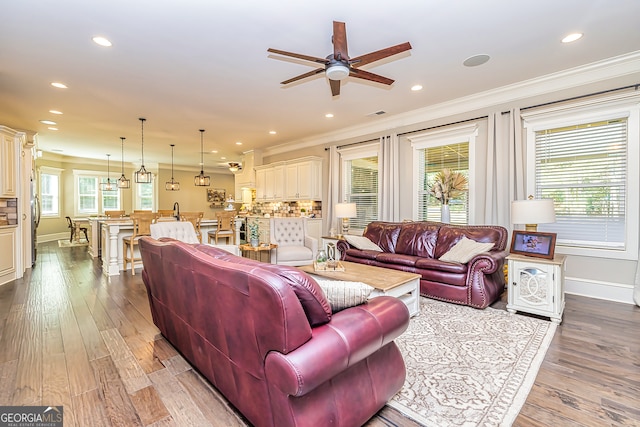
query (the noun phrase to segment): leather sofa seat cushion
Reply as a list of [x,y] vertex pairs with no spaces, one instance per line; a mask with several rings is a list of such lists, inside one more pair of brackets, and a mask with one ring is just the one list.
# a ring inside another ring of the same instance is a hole
[[421,258],[417,256],[411,255],[397,254],[399,253],[394,254],[382,252],[376,257],[376,261],[381,262],[388,264],[395,264],[408,266],[412,267],[416,266],[416,264]]
[[414,222],[412,223],[404,223],[398,236],[395,252],[400,254],[413,255],[423,257],[434,258],[436,244],[438,237],[438,230],[441,224],[425,222]]
[[377,221],[368,224],[363,233],[363,235],[377,245],[384,252],[395,253],[395,249],[400,231],[400,227],[398,223],[382,222]]
[[233,255],[221,249],[208,245],[198,245],[197,249],[218,259],[238,264],[257,267],[271,272],[279,276],[291,287],[298,298],[309,322],[312,326],[325,324],[331,320],[332,314],[331,307],[321,288],[310,276],[299,269],[287,266],[271,264],[245,258]]
[[381,254],[381,252],[377,251],[368,250],[352,249],[348,249],[347,251],[347,255],[352,257],[366,259],[375,260],[377,256]]
[[468,265],[464,264],[448,262],[441,261],[436,259],[426,258],[420,258],[415,265],[416,268],[441,271],[453,273],[466,274],[468,270]]

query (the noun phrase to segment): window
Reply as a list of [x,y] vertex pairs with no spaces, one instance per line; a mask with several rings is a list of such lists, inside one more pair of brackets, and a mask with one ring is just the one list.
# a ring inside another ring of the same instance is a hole
[[378,147],[376,143],[376,146],[359,147],[355,149],[344,149],[340,151],[342,162],[342,200],[351,203],[356,203],[357,218],[350,218],[350,229],[363,230],[370,222],[378,220],[378,177],[379,173],[378,162]]
[[41,215],[47,217],[56,217],[60,215],[59,195],[60,193],[60,178],[62,170],[52,168],[40,167],[40,203]]
[[538,198],[550,198],[554,200],[556,215],[556,223],[538,225],[540,231],[557,233],[557,243],[564,253],[598,256],[618,256],[626,257],[625,252],[635,258],[637,251],[637,211],[638,155],[637,144],[630,144],[631,139],[637,141],[638,129],[637,108],[615,111],[610,104],[598,109],[592,109],[587,113],[578,108],[570,113],[560,111],[557,116],[560,120],[535,123],[529,118],[530,128],[527,138],[529,164],[533,165],[528,181],[528,192]]
[[74,215],[94,215],[104,213],[105,210],[119,210],[121,203],[120,198],[121,194],[120,190],[112,191],[101,191],[99,184],[106,183],[107,177],[103,176],[101,172],[84,171],[74,170],[76,187],[75,196],[76,205]]
[[153,179],[151,183],[136,183],[135,185],[137,196],[135,199],[135,209],[142,210],[155,210],[154,195],[155,191],[154,182],[157,180]]
[[448,127],[417,135],[407,136],[412,143],[414,151],[414,194],[416,194],[416,202],[414,208],[414,220],[441,221],[442,210],[440,201],[430,195],[429,191],[434,180],[435,174],[445,169],[463,174],[469,183],[468,188],[461,196],[450,200],[450,222],[454,224],[468,224],[471,201],[470,193],[472,173],[471,169],[477,125],[472,124],[455,127]]

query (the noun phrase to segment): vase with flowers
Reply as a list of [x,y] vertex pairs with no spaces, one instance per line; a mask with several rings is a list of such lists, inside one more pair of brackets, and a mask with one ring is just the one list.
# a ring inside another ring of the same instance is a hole
[[258,247],[259,245],[259,225],[257,221],[253,221],[247,225],[247,227],[249,231],[249,240],[252,247]]
[[440,202],[441,206],[441,222],[448,223],[450,222],[450,215],[449,204],[450,200],[461,197],[467,190],[468,180],[466,176],[460,172],[452,171],[445,167],[443,170],[436,173],[432,183],[429,188],[429,194]]

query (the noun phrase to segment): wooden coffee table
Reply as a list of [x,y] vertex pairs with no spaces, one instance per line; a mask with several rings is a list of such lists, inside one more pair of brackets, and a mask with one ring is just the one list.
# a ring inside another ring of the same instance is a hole
[[398,298],[407,305],[411,317],[419,313],[420,287],[420,275],[396,270],[350,262],[342,261],[341,262],[345,269],[341,271],[328,270],[324,271],[315,271],[313,265],[301,266],[299,268],[309,274],[327,279],[343,281],[353,281],[365,283],[375,288],[370,297],[371,298],[384,295]]

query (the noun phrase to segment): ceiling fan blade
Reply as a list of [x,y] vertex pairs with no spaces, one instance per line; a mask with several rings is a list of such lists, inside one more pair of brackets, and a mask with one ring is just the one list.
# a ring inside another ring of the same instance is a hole
[[372,73],[362,70],[351,68],[349,76],[384,84],[389,85],[393,84],[394,80]]
[[334,46],[334,59],[343,60],[349,60],[348,53],[346,33],[346,26],[344,22],[333,21],[333,33],[332,42]]
[[285,85],[305,78],[318,74],[325,71],[325,69],[321,68],[320,69],[316,69],[306,73],[297,76],[281,82],[281,84]]
[[334,80],[328,79],[330,84],[332,95],[332,96],[336,96],[340,94],[340,81],[338,80]]
[[322,64],[326,64],[329,62],[327,59],[306,55],[289,52],[270,48],[269,47],[268,52],[278,54],[295,58],[305,60]]
[[352,59],[349,62],[352,67],[359,67],[366,64],[397,54],[411,49],[412,48],[409,42],[404,43],[400,44],[363,55]]

